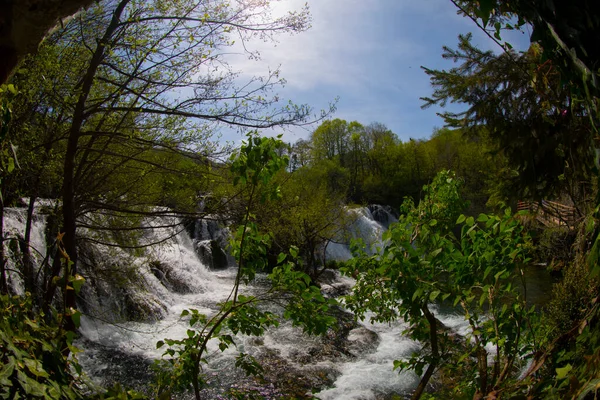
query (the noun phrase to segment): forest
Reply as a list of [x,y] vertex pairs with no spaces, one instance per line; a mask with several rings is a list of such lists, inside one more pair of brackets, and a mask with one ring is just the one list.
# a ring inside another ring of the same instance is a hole
[[[434,130],[429,138],[404,140],[382,123],[337,118],[334,103],[316,113],[310,105],[281,101],[275,92],[285,83],[277,68],[260,77],[243,78],[230,63],[229,53],[241,50],[249,59],[261,57],[249,44],[254,40],[273,42],[279,34],[301,33],[310,28],[309,6],[273,19],[267,0],[225,2],[221,0],[186,1],[104,0],[71,2],[48,12],[40,1],[39,33],[30,33],[35,46],[13,47],[1,38],[0,125],[0,397],[4,399],[206,399],[335,398],[344,372],[331,359],[349,364],[367,358],[369,346],[382,346],[385,334],[410,344],[407,351],[383,365],[403,386],[390,385],[359,398],[410,399],[596,399],[600,390],[600,201],[599,194],[600,18],[590,0],[550,1],[451,0],[457,11],[503,49],[499,52],[478,48],[466,33],[439,55],[454,62],[452,69],[421,68],[431,81],[431,93],[422,93],[422,108],[462,104],[464,111],[441,111],[445,126]],[[165,324],[140,363],[149,381],[138,382],[135,374],[95,383],[92,357],[121,356],[123,349],[93,342],[90,327],[110,333],[113,326],[140,331]],[[255,350],[280,336],[294,339],[304,359],[295,366],[274,350]],[[309,136],[291,143],[264,132],[308,125]],[[531,32],[529,49],[518,53],[504,38],[507,31]],[[552,277],[541,304],[533,300],[532,286],[544,276]],[[219,131],[233,128],[244,138],[240,145],[221,141]],[[226,363],[239,372],[215,385],[215,377]],[[2,15],[0,31],[20,26],[17,11],[12,22]]]

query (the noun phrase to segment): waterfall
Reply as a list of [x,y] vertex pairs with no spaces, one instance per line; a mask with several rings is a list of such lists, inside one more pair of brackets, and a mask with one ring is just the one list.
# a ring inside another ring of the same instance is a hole
[[[182,310],[193,308],[209,316],[218,310],[218,304],[230,295],[236,272],[231,259],[220,268],[211,268],[202,249],[209,248],[214,254],[215,244],[222,252],[229,233],[214,220],[196,221],[185,230],[174,217],[146,218],[142,224],[147,228],[139,240],[144,243],[160,243],[141,250],[128,250],[91,243],[84,244],[81,258],[81,272],[86,278],[79,304],[82,311],[79,345],[85,351],[78,357],[85,370],[98,384],[111,384],[117,381],[144,389],[150,380],[149,364],[162,356],[163,349],[156,349],[156,342],[168,338],[182,338],[187,335],[188,323],[179,318]],[[420,349],[419,344],[400,335],[405,328],[401,321],[390,324],[372,324],[367,320],[358,324],[348,312],[340,310],[340,330],[330,332],[324,337],[310,337],[288,322],[269,329],[263,337],[258,338],[239,335],[234,338],[241,351],[254,356],[273,370],[264,385],[276,388],[280,382],[295,381],[308,392],[312,389],[319,391],[316,395],[323,399],[370,399],[387,398],[394,393],[408,393],[418,384],[418,377],[410,372],[400,374],[393,370],[393,360],[407,358]],[[345,260],[351,257],[348,245],[350,237],[364,239],[368,251],[375,252],[383,232],[394,219],[392,211],[378,206],[348,209],[353,221],[345,235],[327,247],[327,259]],[[209,364],[206,368],[209,384],[205,398],[215,398],[228,388],[250,380],[233,367],[234,348],[221,353],[215,343],[209,343]],[[36,262],[45,256],[46,241],[44,232],[46,216],[36,213],[32,243],[38,251]],[[22,235],[25,209],[6,209],[5,231],[12,236]],[[336,270],[329,283],[322,283],[323,290],[339,293],[342,286],[347,292],[355,282],[350,278],[340,276]],[[450,314],[438,313],[446,325],[460,330],[465,322]],[[263,275],[257,281],[242,289],[247,295],[265,290]],[[12,286],[20,287],[19,276],[11,276]]]
[[[7,265],[7,281],[9,286],[14,294],[20,295],[24,295],[24,284],[22,276],[17,271],[21,270],[22,256],[19,246],[19,241],[24,239],[25,233],[25,227],[27,216],[27,208],[4,208],[4,248]],[[33,216],[30,240],[30,252],[32,259],[32,264],[37,269],[33,271],[36,275],[39,268],[46,256],[47,242],[45,232],[47,218],[45,214],[37,212]],[[39,210],[40,206],[35,208]]]
[[374,220],[380,223],[385,229],[389,228],[391,223],[398,222],[398,214],[393,210],[391,206],[385,205],[381,205],[373,204],[368,206],[368,208]]
[[[368,206],[370,207],[350,208],[346,207],[346,212],[350,220],[350,224],[344,228],[335,240],[329,243],[326,248],[326,260],[345,261],[352,257],[350,246],[351,240],[360,239],[365,243],[365,251],[369,254],[374,254],[377,250],[377,246],[381,246],[382,235],[389,225],[394,220],[390,213],[389,219],[384,211],[378,211],[385,209],[381,206]],[[375,219],[372,209],[376,210],[376,214],[379,218]],[[388,223],[379,222],[380,218]]]

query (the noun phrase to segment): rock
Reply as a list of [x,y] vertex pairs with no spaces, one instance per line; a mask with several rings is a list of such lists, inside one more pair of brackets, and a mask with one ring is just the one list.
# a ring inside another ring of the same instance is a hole
[[319,275],[317,279],[319,283],[331,284],[338,281],[338,275],[335,270],[329,269],[324,269]]
[[73,14],[80,8],[91,4],[93,0],[41,0],[13,1],[1,0],[0,5],[0,83],[5,83],[18,63],[25,55],[36,51],[37,47],[49,30],[58,24],[60,20]]
[[368,329],[363,326],[360,326],[350,331],[347,337],[346,347],[348,352],[357,357],[375,350],[379,344],[379,338],[377,333]]
[[166,288],[170,291],[181,294],[186,294],[194,292],[195,288],[185,279],[183,275],[177,274],[175,269],[170,265],[163,262],[155,261],[150,263],[150,269],[154,276],[156,276]]
[[219,245],[216,240],[204,240],[196,242],[195,249],[202,263],[208,267],[213,270],[217,270],[226,269],[229,265],[229,263],[227,255]]

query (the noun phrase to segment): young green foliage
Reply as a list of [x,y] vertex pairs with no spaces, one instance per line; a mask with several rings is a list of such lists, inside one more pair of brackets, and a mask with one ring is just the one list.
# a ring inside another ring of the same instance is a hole
[[[289,255],[280,254],[275,267],[269,278],[273,286],[261,295],[249,296],[238,294],[242,284],[251,282],[258,272],[265,270],[267,262],[266,256],[271,243],[271,234],[260,232],[251,211],[257,201],[264,202],[276,200],[280,197],[279,187],[272,182],[273,176],[288,165],[288,159],[279,155],[276,150],[284,144],[279,139],[258,137],[249,133],[247,141],[242,144],[239,152],[232,157],[230,169],[234,175],[234,185],[241,185],[249,194],[247,198],[245,217],[231,240],[231,250],[237,261],[237,275],[229,298],[219,305],[219,310],[212,316],[202,315],[196,310],[184,310],[181,317],[188,318],[190,327],[184,339],[166,339],[157,343],[158,348],[168,345],[164,355],[169,357],[161,362],[156,390],[158,396],[168,396],[170,392],[187,388],[191,385],[197,399],[201,399],[201,390],[205,383],[201,363],[207,363],[207,349],[210,340],[218,340],[219,351],[225,351],[231,346],[236,346],[234,335],[239,334],[261,336],[266,328],[279,325],[279,315],[260,309],[261,303],[284,301],[284,317],[292,320],[294,324],[302,326],[307,333],[323,334],[334,321],[328,314],[328,309],[335,301],[325,299],[318,288],[311,284],[310,276],[296,270],[298,250],[291,247]],[[262,367],[251,355],[241,352],[236,359],[235,365],[250,375],[261,375]]]
[[[354,293],[347,298],[348,307],[362,319],[367,311],[373,312],[373,321],[388,322],[401,318],[409,324],[406,333],[413,339],[427,344],[429,348],[407,360],[397,360],[395,368],[412,368],[420,375],[427,369],[412,398],[419,398],[434,370],[444,364],[449,371],[460,371],[461,381],[454,384],[457,396],[471,396],[476,392],[485,395],[501,387],[514,375],[518,363],[525,359],[532,349],[527,346],[526,329],[531,311],[526,308],[524,296],[519,293],[515,280],[522,280],[522,265],[527,262],[528,239],[519,223],[507,212],[501,216],[481,214],[477,219],[458,214],[465,205],[459,194],[460,183],[451,172],[441,172],[430,185],[424,188],[426,196],[417,207],[409,200],[403,206],[404,213],[385,235],[382,253],[371,256],[360,253],[350,262],[346,272],[358,275]],[[434,306],[440,304],[451,306],[463,314],[469,325],[469,333],[460,346],[449,340],[454,334],[433,315]],[[454,229],[460,229],[460,238],[453,234]],[[490,344],[495,349],[488,354]]]

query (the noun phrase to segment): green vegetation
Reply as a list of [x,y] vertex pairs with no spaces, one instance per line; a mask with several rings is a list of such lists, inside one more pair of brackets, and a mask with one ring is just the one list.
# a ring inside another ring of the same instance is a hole
[[[452,382],[452,390],[444,395],[452,398],[485,397],[505,389],[535,350],[536,341],[530,328],[533,309],[527,310],[526,298],[518,292],[519,282],[528,259],[529,240],[518,221],[507,211],[501,216],[482,214],[476,219],[460,214],[465,205],[459,194],[459,181],[450,172],[441,172],[424,190],[425,198],[416,206],[408,199],[403,206],[403,216],[386,233],[382,253],[374,256],[358,255],[348,263],[347,272],[358,276],[353,294],[347,298],[347,305],[362,319],[366,311],[373,311],[371,321],[388,322],[401,318],[409,324],[405,334],[417,341],[428,344],[429,350],[416,354],[409,361],[395,360],[395,369],[413,368],[422,378],[412,398],[420,398],[432,374],[443,365],[444,373],[461,377]],[[453,333],[436,318],[431,308],[433,304],[457,307],[469,323],[470,330],[465,340],[458,343],[452,337]],[[460,229],[460,236],[455,237],[453,230]],[[485,347],[493,344],[493,351]]]
[[[251,130],[306,123],[312,114],[309,106],[281,105],[268,91],[282,82],[277,73],[242,84],[223,59],[232,46],[231,33],[246,42],[251,36],[269,40],[275,32],[303,31],[309,22],[305,9],[273,21],[264,16],[269,2],[209,2],[122,0],[97,2],[58,28],[0,89],[0,398],[142,398],[118,387],[99,394],[89,394],[72,344],[80,321],[76,295],[86,279],[80,274],[84,244],[95,243],[136,250],[143,233],[142,220],[149,216],[169,215],[193,219],[227,210],[236,229],[230,244],[238,269],[230,297],[210,317],[192,309],[180,315],[190,323],[186,338],[161,340],[156,346],[165,350],[154,394],[161,399],[190,386],[200,399],[209,340],[215,340],[222,352],[235,345],[234,334],[259,335],[285,317],[311,334],[324,334],[335,321],[329,310],[336,302],[324,297],[315,282],[327,266],[323,249],[345,233],[345,205],[379,203],[399,207],[400,220],[387,231],[380,254],[366,255],[356,246],[356,257],[341,268],[357,282],[345,303],[360,319],[370,312],[374,321],[389,322],[402,319],[409,324],[405,333],[425,346],[409,360],[396,360],[395,369],[411,369],[423,376],[412,398],[425,397],[431,378],[438,374],[443,398],[595,398],[600,388],[600,209],[598,149],[600,118],[599,54],[600,24],[591,2],[450,0],[505,50],[500,55],[474,47],[468,34],[460,37],[457,49],[444,48],[442,56],[457,62],[457,67],[443,71],[424,68],[434,88],[423,107],[458,102],[468,105],[463,113],[442,113],[447,125],[425,140],[400,141],[386,126],[327,118],[306,139],[290,145],[252,133],[227,161],[219,161],[232,149],[222,148],[213,135],[219,125]],[[567,200],[576,211],[577,229],[536,227],[525,215],[511,212],[517,200],[538,201],[549,198]],[[562,274],[545,311],[529,308],[523,271],[534,256]],[[36,261],[30,245],[35,203],[38,198],[55,199],[49,219],[47,258]],[[5,210],[24,199],[28,204],[23,236],[9,238],[4,231]],[[469,326],[466,338],[458,337],[435,317],[440,306],[461,312]],[[532,46],[520,54],[502,39],[503,29],[520,29],[528,24],[533,27]],[[266,272],[270,284],[262,293],[246,296],[241,291],[260,272]],[[250,355],[240,352],[235,364],[250,374],[259,376],[263,368]],[[282,306],[280,315],[262,306],[273,301]],[[14,290],[11,273],[22,279],[22,290]],[[19,258],[9,272],[9,255]]]
[[[519,1],[509,3],[492,0],[483,2],[455,1],[460,11],[472,19],[506,50],[504,54],[496,55],[475,49],[466,37],[461,37],[458,52],[446,48],[444,56],[462,63],[450,71],[427,70],[435,89],[433,96],[426,99],[426,105],[457,101],[467,102],[469,108],[462,114],[445,113],[448,124],[470,131],[484,125],[495,147],[507,158],[505,181],[508,185],[501,187],[500,199],[515,198],[539,200],[547,196],[568,197],[577,210],[581,222],[562,281],[556,285],[549,313],[550,325],[554,328],[545,336],[541,348],[525,376],[533,382],[530,391],[536,396],[547,398],[585,398],[597,396],[600,373],[598,344],[599,340],[598,276],[600,272],[599,204],[597,150],[600,90],[598,84],[598,50],[591,42],[600,36],[600,25],[589,2]],[[519,28],[526,24],[533,26],[532,46],[525,54],[517,54],[510,50],[510,44],[501,42],[503,30]],[[533,330],[544,331],[541,325]]]
[[290,147],[292,169],[326,182],[328,189],[344,196],[346,201],[361,204],[388,204],[398,208],[405,197],[412,197],[416,202],[422,198],[422,186],[430,182],[438,171],[452,169],[465,181],[464,196],[469,200],[473,210],[483,210],[496,184],[497,173],[504,167],[504,158],[493,156],[491,142],[485,136],[471,137],[459,129],[453,130],[445,128],[436,130],[429,140],[410,140],[404,143],[392,132],[383,125],[376,123],[365,126],[356,121],[351,122],[335,119],[326,121],[317,127],[308,141],[300,141]]
[[[188,337],[180,340],[167,339],[158,343],[156,347],[169,346],[164,355],[169,357],[161,364],[167,368],[162,371],[157,389],[157,397],[192,386],[197,400],[202,398],[200,391],[205,381],[202,371],[202,363],[206,363],[207,344],[212,339],[218,339],[221,352],[236,344],[232,335],[240,333],[247,335],[261,336],[266,328],[278,324],[279,317],[271,312],[261,310],[260,305],[267,303],[285,303],[283,316],[302,326],[305,331],[311,334],[323,334],[335,320],[329,313],[329,308],[335,301],[325,299],[318,288],[311,284],[310,278],[296,267],[298,251],[295,247],[289,248],[289,254],[280,253],[277,259],[277,265],[269,276],[272,288],[258,296],[246,296],[239,293],[242,283],[253,281],[257,271],[265,270],[267,250],[271,244],[272,235],[260,233],[252,214],[255,202],[268,203],[277,200],[280,195],[279,187],[271,181],[276,173],[287,166],[288,158],[277,156],[276,149],[284,144],[280,141],[270,138],[261,138],[249,135],[247,142],[243,143],[238,154],[234,156],[230,168],[234,178],[234,186],[243,185],[250,191],[243,221],[232,240],[232,252],[237,261],[237,275],[229,298],[221,304],[218,312],[210,316],[201,314],[195,309],[182,311],[181,318],[190,316]],[[262,367],[252,356],[241,352],[236,359],[236,365],[250,375],[261,375]]]

